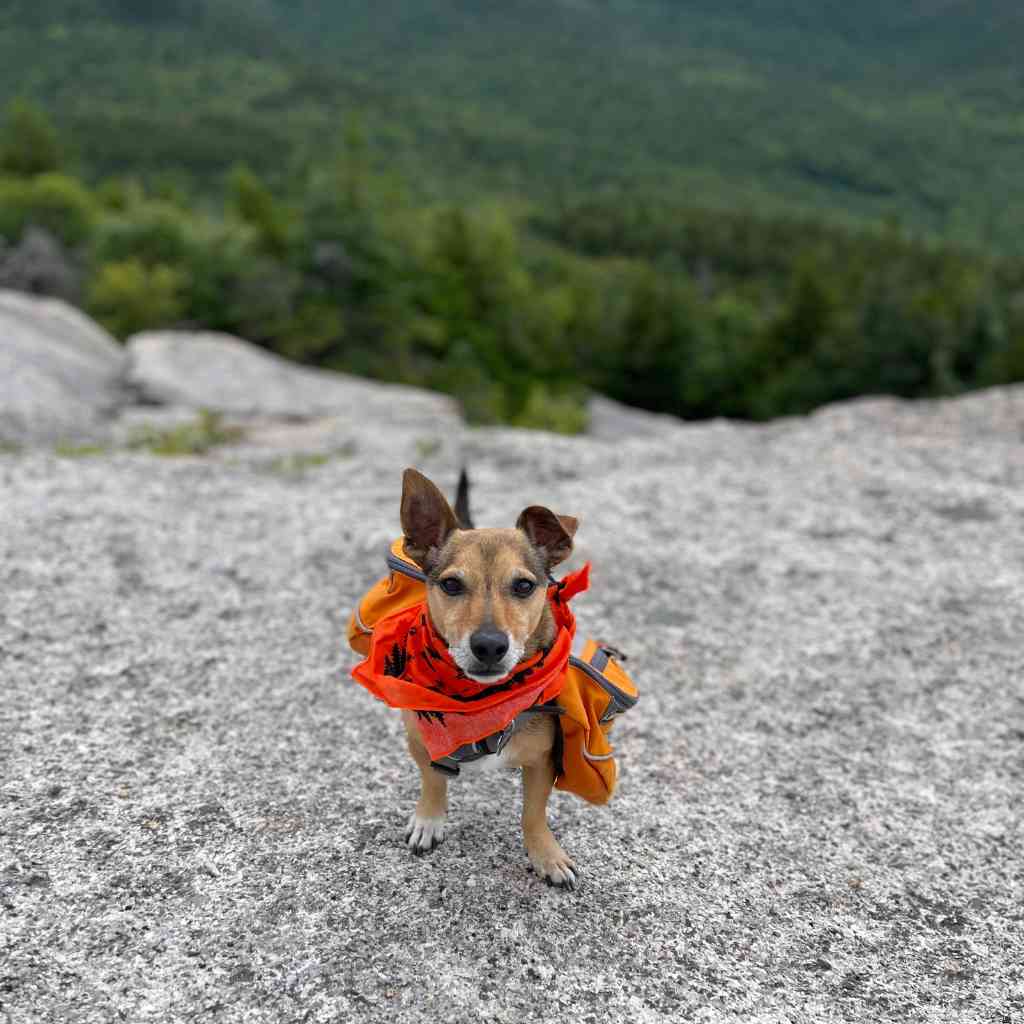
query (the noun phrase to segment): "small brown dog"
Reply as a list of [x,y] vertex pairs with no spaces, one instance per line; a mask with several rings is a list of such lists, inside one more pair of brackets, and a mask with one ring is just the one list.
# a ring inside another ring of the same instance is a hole
[[[401,513],[405,552],[425,574],[430,622],[464,676],[482,685],[506,679],[521,663],[551,645],[556,630],[546,593],[550,570],[570,556],[578,520],[535,505],[525,509],[512,529],[464,529],[439,488],[418,472],[409,468],[404,474]],[[504,766],[522,769],[523,785],[522,829],[527,853],[536,875],[556,885],[575,889],[578,870],[553,835],[547,821],[547,804],[555,778],[554,750],[558,728],[551,715],[536,714],[515,731],[499,755]],[[434,767],[419,731],[416,711],[402,710],[409,749],[421,773],[421,794],[406,831],[408,846],[416,853],[428,852],[445,840],[448,777]]]

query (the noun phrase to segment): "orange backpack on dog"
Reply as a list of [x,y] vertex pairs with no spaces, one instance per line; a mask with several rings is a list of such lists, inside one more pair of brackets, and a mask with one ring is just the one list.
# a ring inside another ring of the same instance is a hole
[[[576,795],[594,804],[606,804],[614,791],[617,778],[617,767],[608,734],[613,718],[634,706],[638,698],[637,688],[619,662],[626,659],[615,648],[588,640],[580,657],[570,656],[564,671],[564,679],[554,707],[560,727],[560,742],[556,742],[556,788]],[[405,555],[403,541],[400,537],[392,545],[387,560],[390,575],[377,582],[363,598],[351,616],[348,628],[348,643],[360,655],[368,657],[372,643],[374,626],[383,619],[425,602],[425,576]]]
[[368,655],[374,627],[377,621],[425,600],[425,575],[405,556],[403,539],[399,538],[392,544],[387,559],[390,575],[378,581],[364,596],[351,616],[348,627],[348,641],[351,648],[364,657]]
[[614,648],[588,640],[580,657],[570,656],[565,685],[556,700],[562,713],[559,717],[562,739],[561,764],[556,764],[556,788],[573,793],[594,804],[605,804],[613,794],[617,779],[617,768],[608,734],[614,717],[632,708],[638,699],[638,689],[617,659],[624,660],[624,656]]

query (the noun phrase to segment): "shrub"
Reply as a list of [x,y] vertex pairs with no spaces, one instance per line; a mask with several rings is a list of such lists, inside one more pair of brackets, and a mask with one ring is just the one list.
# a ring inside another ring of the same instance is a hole
[[124,213],[142,204],[145,199],[145,194],[141,184],[133,178],[110,178],[101,183],[95,190],[96,199],[100,207],[106,211]]
[[715,416],[751,416],[751,387],[758,378],[758,341],[762,328],[761,315],[755,306],[738,296],[725,294],[711,305],[707,327],[692,346],[689,358],[683,370],[681,412],[690,417]]
[[184,292],[187,283],[180,272],[173,268],[161,265],[151,267],[134,260],[103,264],[89,290],[88,309],[112,334],[123,339],[138,331],[170,326],[181,319],[185,310]]
[[83,185],[75,179],[59,174],[44,174],[28,180],[13,178],[0,179],[0,235],[11,241],[18,241],[28,227],[36,227],[44,229],[68,246],[77,247],[89,239],[95,221],[96,211],[93,198]]
[[128,207],[121,213],[106,217],[97,229],[94,245],[94,259],[100,264],[118,262],[135,261],[147,267],[159,265],[181,266],[187,263],[189,258],[188,221],[187,215],[170,203],[148,200]]
[[280,257],[286,253],[288,245],[288,232],[285,216],[270,192],[257,176],[245,167],[238,167],[229,176],[229,196],[231,208],[240,219],[255,229],[262,245],[268,253]]
[[598,355],[598,387],[611,397],[656,411],[679,413],[682,409],[686,370],[703,328],[701,312],[685,282],[645,269],[631,274],[632,279],[627,286],[626,308],[619,329],[610,336],[611,344]]
[[1024,323],[1017,333],[1008,333],[998,346],[994,347],[981,369],[979,375],[982,384],[992,386],[1024,381]]
[[62,154],[55,129],[44,112],[26,100],[16,99],[8,105],[4,124],[0,136],[0,173],[27,178],[59,170],[62,164]]
[[513,419],[513,425],[521,427],[567,434],[577,434],[586,430],[589,419],[582,394],[554,394],[542,383],[536,383],[531,387],[526,401],[522,409]]

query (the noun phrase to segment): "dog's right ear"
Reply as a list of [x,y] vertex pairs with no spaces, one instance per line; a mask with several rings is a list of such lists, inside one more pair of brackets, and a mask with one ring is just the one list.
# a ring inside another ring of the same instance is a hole
[[460,525],[443,494],[430,480],[414,469],[408,467],[403,473],[403,488],[400,513],[406,554],[426,571],[433,552],[441,548],[450,535]]

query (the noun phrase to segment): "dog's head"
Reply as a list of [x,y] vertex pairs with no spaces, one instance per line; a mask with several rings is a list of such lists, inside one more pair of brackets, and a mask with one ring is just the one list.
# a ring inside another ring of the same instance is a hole
[[417,470],[407,469],[404,474],[401,514],[405,551],[427,574],[427,601],[434,630],[444,639],[456,664],[471,678],[480,682],[496,682],[509,674],[519,662],[551,643],[555,629],[546,598],[548,571],[571,555],[577,519],[558,515],[539,505],[525,508],[513,529],[460,529],[459,522],[441,491]]

